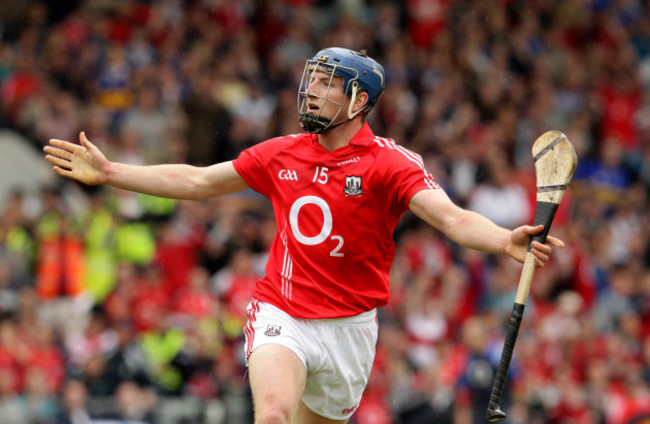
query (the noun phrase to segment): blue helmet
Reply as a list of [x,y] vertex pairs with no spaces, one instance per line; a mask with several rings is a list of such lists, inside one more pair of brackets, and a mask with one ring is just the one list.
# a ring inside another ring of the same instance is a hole
[[[306,62],[298,94],[298,103],[300,123],[304,130],[313,133],[320,133],[332,128],[332,122],[341,111],[343,105],[336,103],[339,107],[339,111],[334,118],[329,119],[320,115],[315,115],[308,113],[307,99],[314,96],[308,92],[314,71],[322,71],[334,76],[342,77],[344,93],[354,98],[360,88],[368,94],[368,101],[362,109],[354,113],[350,109],[347,113],[349,121],[362,112],[366,115],[374,108],[384,90],[385,73],[383,67],[373,59],[367,56],[364,51],[359,52],[344,48],[332,47],[320,51],[311,59]],[[327,97],[323,97],[324,101],[334,102]]]

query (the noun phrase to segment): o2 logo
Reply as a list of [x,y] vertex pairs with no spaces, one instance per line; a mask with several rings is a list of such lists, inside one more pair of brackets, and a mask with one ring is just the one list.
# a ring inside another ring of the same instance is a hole
[[[339,235],[330,235],[332,230],[332,216],[330,208],[326,201],[319,197],[310,195],[301,197],[296,200],[291,207],[289,217],[290,225],[296,240],[305,245],[312,246],[319,244],[328,239],[335,240],[337,244],[334,249],[330,252],[330,256],[337,257],[342,257],[345,255],[340,251],[344,243],[343,237]],[[323,225],[319,234],[312,236],[307,236],[302,233],[299,227],[298,218],[302,207],[309,204],[314,205],[320,208],[323,214]]]

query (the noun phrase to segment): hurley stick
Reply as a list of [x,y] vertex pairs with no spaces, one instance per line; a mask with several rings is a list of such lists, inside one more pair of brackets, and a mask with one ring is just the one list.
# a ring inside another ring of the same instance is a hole
[[546,132],[536,139],[532,148],[532,155],[534,159],[537,189],[534,225],[544,224],[544,230],[539,234],[531,237],[524,263],[500,361],[494,381],[486,414],[486,420],[492,422],[499,421],[505,418],[506,414],[500,409],[500,404],[514,348],[531,284],[535,271],[535,258],[531,251],[532,242],[536,240],[544,244],[548,234],[553,218],[575,170],[577,163],[577,156],[571,143],[563,133],[553,130]]

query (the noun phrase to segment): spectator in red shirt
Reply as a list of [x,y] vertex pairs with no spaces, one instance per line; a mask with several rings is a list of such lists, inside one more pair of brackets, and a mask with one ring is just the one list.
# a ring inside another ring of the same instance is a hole
[[180,288],[171,299],[171,309],[172,311],[190,319],[191,321],[196,322],[204,318],[212,317],[216,317],[219,305],[218,300],[210,289],[209,284],[210,276],[206,269],[198,266],[190,272],[188,284],[184,287]]
[[31,342],[31,347],[25,363],[25,368],[32,368],[41,370],[44,374],[44,383],[49,393],[58,393],[64,382],[66,371],[65,359],[63,353],[54,342],[54,331],[47,327],[40,326],[35,329]]
[[246,248],[239,248],[234,251],[228,265],[217,272],[212,278],[211,284],[214,291],[224,304],[228,316],[237,320],[241,323],[245,322],[246,318],[245,310],[247,304],[251,301],[256,282],[261,276],[254,271],[254,257],[252,252]]
[[[192,214],[185,209],[186,213],[182,212],[160,226],[157,239],[156,252],[154,261],[165,281],[165,288],[171,295],[188,285],[191,275],[199,264],[200,252],[205,243],[206,233],[204,228],[186,216]],[[181,207],[181,211],[185,208]]]
[[130,306],[130,313],[134,327],[138,333],[147,331],[158,328],[165,315],[168,310],[170,303],[170,293],[165,283],[161,270],[154,265],[151,265],[140,270],[140,274],[134,289],[134,294]]
[[36,72],[35,60],[34,56],[28,52],[25,52],[16,56],[13,72],[4,80],[0,86],[0,97],[1,105],[9,121],[17,124],[21,116],[26,100],[38,93],[42,86],[42,77]]

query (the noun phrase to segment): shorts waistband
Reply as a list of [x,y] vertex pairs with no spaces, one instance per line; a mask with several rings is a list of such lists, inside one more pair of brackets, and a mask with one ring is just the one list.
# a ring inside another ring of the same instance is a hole
[[333,324],[350,326],[348,325],[366,325],[375,322],[377,319],[377,312],[376,308],[353,316],[338,318],[332,318],[315,320]]
[[[377,308],[372,309],[359,314],[347,317],[335,318],[310,319],[308,318],[293,318],[298,320],[302,320],[310,322],[323,322],[340,325],[366,325],[377,321]],[[285,311],[270,303],[254,299],[254,301],[261,305],[265,305],[271,308],[275,309],[284,314],[288,315]]]

